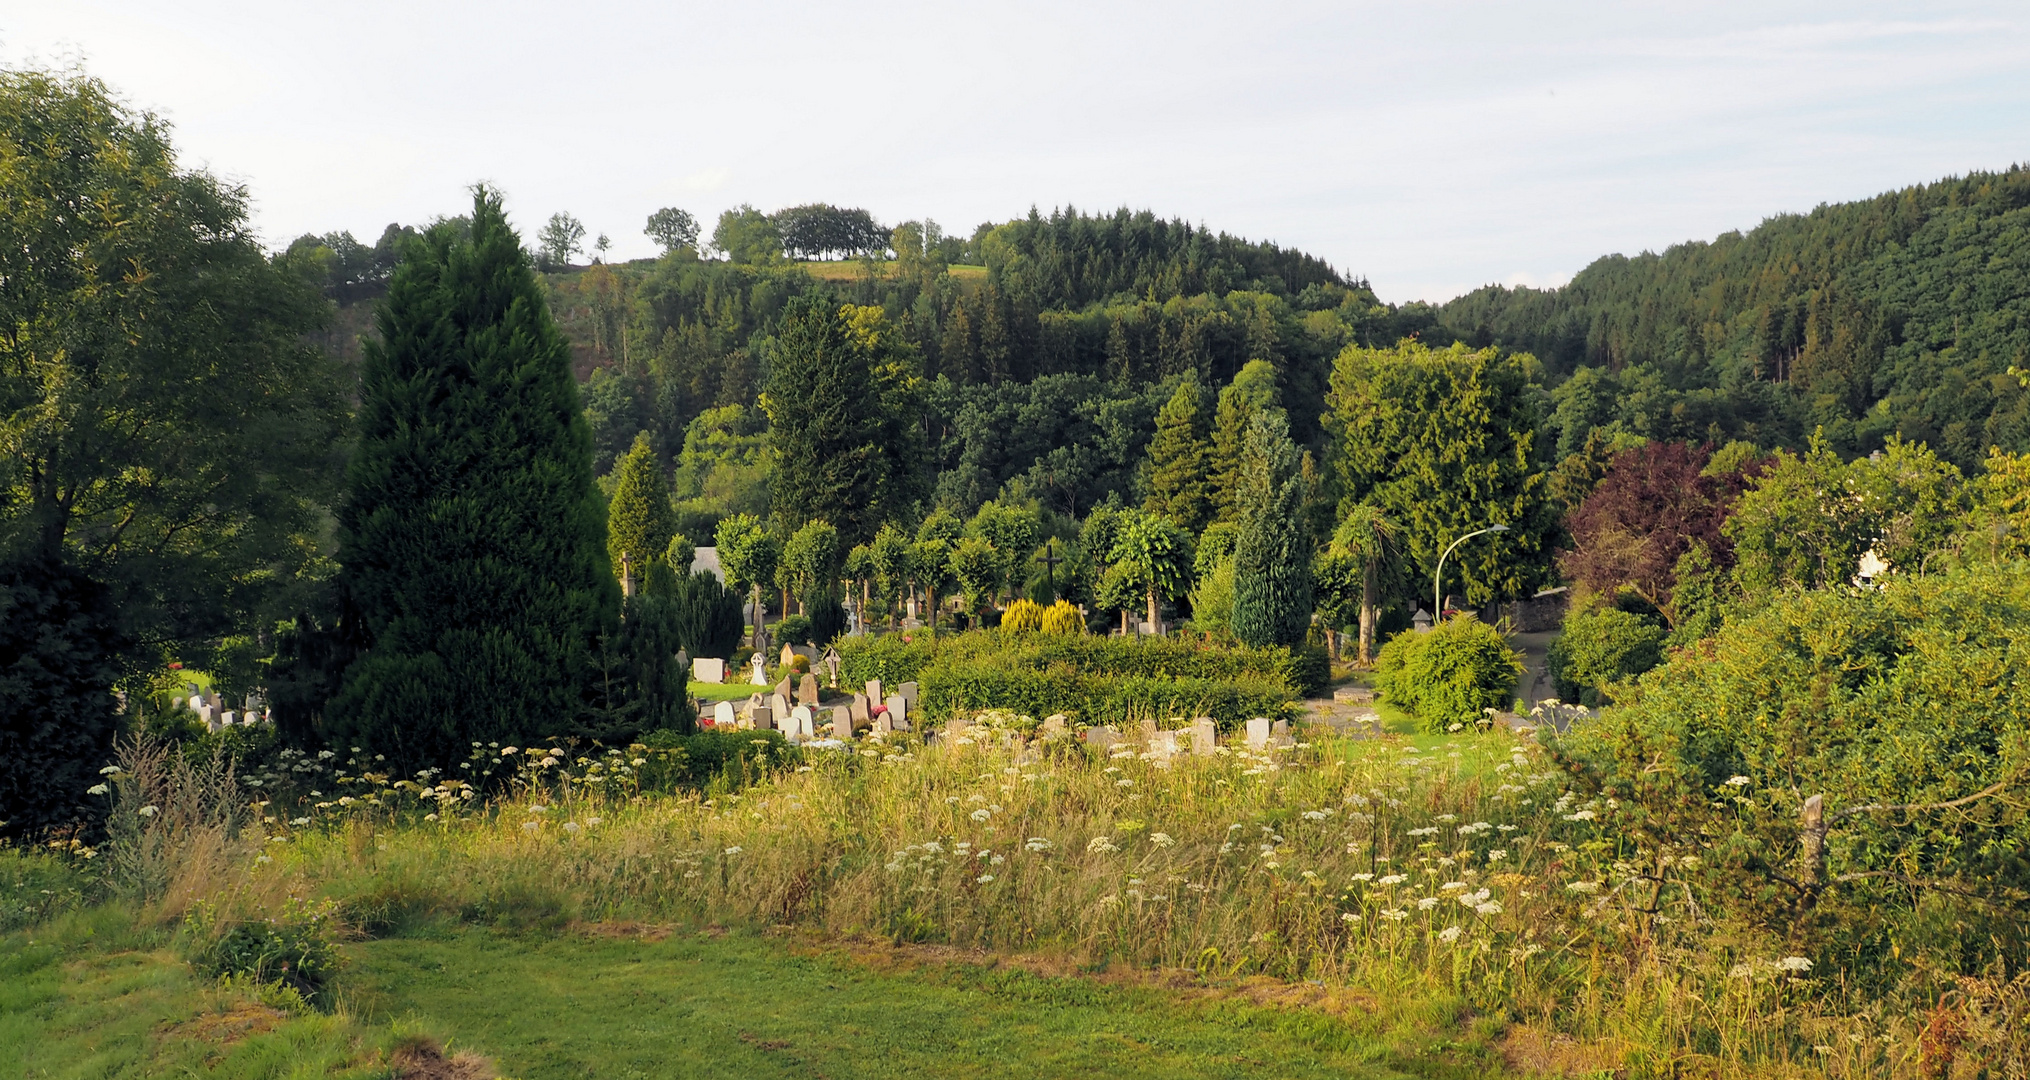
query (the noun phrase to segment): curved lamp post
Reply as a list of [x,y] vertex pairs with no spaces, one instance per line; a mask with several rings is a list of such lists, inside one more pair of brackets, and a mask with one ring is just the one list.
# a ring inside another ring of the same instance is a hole
[[1442,622],[1443,615],[1441,590],[1442,570],[1445,559],[1462,543],[1471,538],[1488,533],[1504,533],[1509,531],[1509,526],[1498,524],[1459,537],[1448,546],[1441,556],[1434,574],[1434,594],[1433,617],[1435,621]]

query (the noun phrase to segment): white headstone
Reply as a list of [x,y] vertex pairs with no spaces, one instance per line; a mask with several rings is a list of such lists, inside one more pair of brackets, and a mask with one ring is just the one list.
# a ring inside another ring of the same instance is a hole
[[724,684],[726,669],[725,659],[706,657],[692,660],[692,677],[695,681],[712,684]]
[[1217,728],[1211,717],[1200,717],[1195,719],[1191,727],[1192,753],[1200,755],[1209,756],[1215,753],[1217,737]]
[[1246,743],[1249,749],[1260,751],[1268,746],[1271,734],[1271,721],[1261,716],[1248,720],[1246,727]]
[[809,706],[799,704],[790,711],[790,724],[785,726],[785,730],[791,738],[796,740],[809,739],[815,737],[815,724],[812,710]]
[[722,700],[716,703],[713,708],[713,722],[716,727],[733,728],[737,721],[735,709],[731,702]]
[[769,686],[763,654],[757,650],[752,657],[752,667],[750,679],[751,685],[760,686]]
[[1095,749],[1104,750],[1112,746],[1118,739],[1118,734],[1109,728],[1101,726],[1086,727],[1083,738],[1087,745]]
[[787,717],[789,713],[789,701],[782,693],[775,693],[770,695],[768,706],[773,715],[777,717]]
[[904,731],[910,730],[907,718],[907,703],[901,695],[895,694],[888,697],[885,703],[888,717],[893,730]]

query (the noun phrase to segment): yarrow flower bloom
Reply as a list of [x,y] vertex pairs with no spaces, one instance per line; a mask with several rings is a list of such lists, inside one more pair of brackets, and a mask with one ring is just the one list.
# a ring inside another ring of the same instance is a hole
[[156,805],[147,805],[142,807],[137,811],[140,816],[147,817],[151,817],[158,813],[159,809]]
[[1571,892],[1589,895],[1598,893],[1601,888],[1601,883],[1596,881],[1577,881],[1566,884],[1566,889]]
[[1407,880],[1406,876],[1397,874],[1391,874],[1380,878],[1377,884],[1383,886],[1392,886],[1400,884]]
[[1795,973],[1802,973],[1810,970],[1813,965],[1809,959],[1798,956],[1790,956],[1777,961],[1773,965],[1777,970]]
[[1090,841],[1087,848],[1088,853],[1109,853],[1116,852],[1120,849],[1113,844],[1109,836],[1099,836]]
[[92,786],[86,790],[89,795],[103,795],[108,793],[110,789],[107,784],[101,783]]
[[1440,940],[1449,943],[1456,941],[1461,935],[1462,931],[1460,927],[1456,926],[1452,926],[1447,928],[1439,933]]
[[1728,786],[1741,787],[1748,786],[1751,782],[1749,777],[1742,775],[1736,775],[1731,777],[1725,782]]
[[744,849],[740,846],[736,845],[724,849],[724,855],[731,856],[742,853]]
[[1175,842],[1173,838],[1168,834],[1163,832],[1156,832],[1151,834],[1150,841],[1154,846],[1161,847],[1167,847],[1172,846]]

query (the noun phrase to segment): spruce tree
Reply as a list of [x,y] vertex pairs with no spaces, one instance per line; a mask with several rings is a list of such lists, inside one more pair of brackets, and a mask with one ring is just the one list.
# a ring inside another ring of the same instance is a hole
[[603,512],[593,478],[591,440],[570,368],[570,355],[496,193],[480,188],[467,235],[441,226],[408,247],[378,318],[379,340],[365,345],[357,448],[339,517],[341,576],[348,635],[358,650],[327,713],[328,732],[339,745],[362,745],[397,773],[458,760],[472,740],[512,743],[581,730],[612,706],[599,695],[604,640],[615,627],[620,594],[608,564]]
[[1304,515],[1305,485],[1299,470],[1299,454],[1288,434],[1288,422],[1280,409],[1270,408],[1257,415],[1250,426],[1239,472],[1236,503],[1240,532],[1235,546],[1232,623],[1234,634],[1247,646],[1294,645],[1303,643],[1312,612],[1311,548]]
[[1208,446],[1206,440],[1205,396],[1194,370],[1187,372],[1174,394],[1158,413],[1155,433],[1149,449],[1149,475],[1150,493],[1144,508],[1166,517],[1193,534],[1201,532],[1212,517],[1211,488],[1208,473]]
[[1232,382],[1219,392],[1206,468],[1210,480],[1213,517],[1219,521],[1233,521],[1238,511],[1247,441],[1252,423],[1263,412],[1280,407],[1275,366],[1266,361],[1252,360],[1238,372]]
[[636,435],[632,448],[616,462],[613,496],[607,512],[607,548],[614,575],[619,579],[624,574],[623,557],[638,586],[647,580],[652,565],[664,557],[676,532],[676,519],[665,475],[646,431]]

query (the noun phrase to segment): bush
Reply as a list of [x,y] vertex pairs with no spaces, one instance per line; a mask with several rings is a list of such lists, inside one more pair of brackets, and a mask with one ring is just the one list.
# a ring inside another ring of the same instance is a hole
[[307,1001],[324,1005],[329,982],[342,963],[333,932],[333,908],[329,900],[316,906],[292,898],[281,916],[259,921],[240,921],[220,928],[208,925],[210,908],[199,907],[186,924],[202,942],[192,963],[203,973],[214,978],[244,977],[259,983],[278,983],[298,993]]
[[1223,729],[1234,729],[1253,716],[1288,717],[1294,695],[1280,678],[1259,676],[1219,679],[1180,677],[1111,676],[1084,674],[1061,668],[1038,670],[992,660],[943,662],[924,669],[920,677],[920,699],[926,716],[943,717],[989,709],[1003,709],[1036,717],[1060,713],[1081,724],[1128,724],[1146,717],[1209,716]]
[[1011,603],[1002,613],[1000,627],[1004,632],[1013,633],[1034,632],[1042,629],[1045,609],[1041,605],[1026,599],[1018,599]]
[[1475,725],[1485,720],[1485,710],[1508,706],[1522,667],[1520,655],[1510,648],[1499,631],[1469,614],[1445,621],[1428,631],[1407,630],[1386,642],[1377,659],[1376,689],[1389,701],[1415,713],[1424,732],[1441,733],[1456,725]]
[[1641,675],[1661,662],[1666,631],[1653,621],[1619,609],[1609,608],[1570,615],[1565,621],[1561,635],[1551,645],[1547,659],[1547,669],[1557,687],[1560,698],[1595,708],[1603,704],[1612,684]]
[[[1941,970],[1969,976],[1998,959],[2017,971],[2030,959],[2024,896],[2030,895],[2030,822],[2016,801],[2030,777],[2030,633],[2030,564],[1894,578],[1885,588],[1781,594],[1641,678],[1635,699],[1577,727],[1553,745],[1584,778],[1610,795],[1661,850],[1701,851],[1739,905],[1787,934],[1815,933],[1825,953],[1878,958],[1885,973]],[[1823,868],[1803,858],[1802,802],[1813,795],[1824,797]]]
[[95,828],[104,808],[84,794],[110,756],[117,718],[110,691],[119,674],[117,657],[125,645],[109,591],[68,567],[14,566],[0,570],[0,758],[9,764],[0,770],[0,838],[38,838],[82,823]]
[[779,645],[785,643],[795,645],[802,644],[809,640],[813,629],[812,620],[805,615],[787,615],[771,628],[771,637]]
[[1081,636],[1086,633],[1085,620],[1076,606],[1067,601],[1059,600],[1042,613],[1040,628],[1045,634],[1072,636]]

